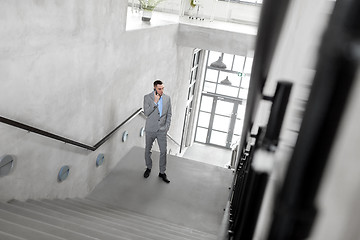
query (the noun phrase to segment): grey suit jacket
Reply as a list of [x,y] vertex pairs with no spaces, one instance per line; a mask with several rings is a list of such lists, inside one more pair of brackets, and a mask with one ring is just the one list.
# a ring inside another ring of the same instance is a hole
[[145,127],[145,131],[149,132],[153,132],[162,131],[166,132],[169,130],[170,126],[172,113],[171,106],[171,101],[170,96],[164,94],[162,95],[163,101],[162,113],[161,117],[160,115],[157,104],[155,104],[154,99],[154,93],[152,90],[152,92],[144,96],[144,107],[143,105],[144,112],[147,117]]

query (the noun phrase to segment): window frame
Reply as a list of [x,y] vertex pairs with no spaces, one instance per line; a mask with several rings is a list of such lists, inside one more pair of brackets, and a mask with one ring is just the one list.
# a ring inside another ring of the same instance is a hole
[[233,3],[242,4],[251,5],[260,6],[264,3],[262,2],[258,2],[259,1],[263,1],[261,0],[255,0],[256,2],[252,2],[245,0],[219,0],[217,1],[226,2]]

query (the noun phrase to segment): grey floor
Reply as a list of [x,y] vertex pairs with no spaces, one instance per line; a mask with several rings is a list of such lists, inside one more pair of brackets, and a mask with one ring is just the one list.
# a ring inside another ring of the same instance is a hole
[[187,148],[183,156],[185,158],[192,160],[210,164],[213,165],[221,167],[227,167],[228,163],[229,165],[231,160],[231,155],[232,153],[230,149],[227,149],[219,147],[204,144],[195,142],[196,143],[193,143],[191,147]]
[[125,156],[108,176],[89,194],[88,198],[100,201],[125,209],[161,219],[184,226],[210,233],[217,234],[219,228],[224,214],[223,209],[225,208],[229,194],[228,188],[231,184],[233,175],[232,171],[227,169],[170,155],[168,155],[168,168],[166,172],[171,181],[170,185],[165,183],[158,177],[158,164],[159,152],[153,152],[153,169],[148,179],[143,179],[143,173],[145,169],[144,158],[144,149],[135,147]]

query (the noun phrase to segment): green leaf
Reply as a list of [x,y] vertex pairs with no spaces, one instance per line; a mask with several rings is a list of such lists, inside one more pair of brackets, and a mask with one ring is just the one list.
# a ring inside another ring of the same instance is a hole
[[162,2],[166,0],[139,0],[140,4],[142,9],[150,10],[150,11],[154,10],[155,7]]

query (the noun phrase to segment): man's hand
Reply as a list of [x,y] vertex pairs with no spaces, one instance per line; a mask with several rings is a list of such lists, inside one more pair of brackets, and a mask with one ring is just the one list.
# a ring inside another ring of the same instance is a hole
[[154,102],[157,103],[158,103],[159,100],[161,96],[157,94],[154,92]]

